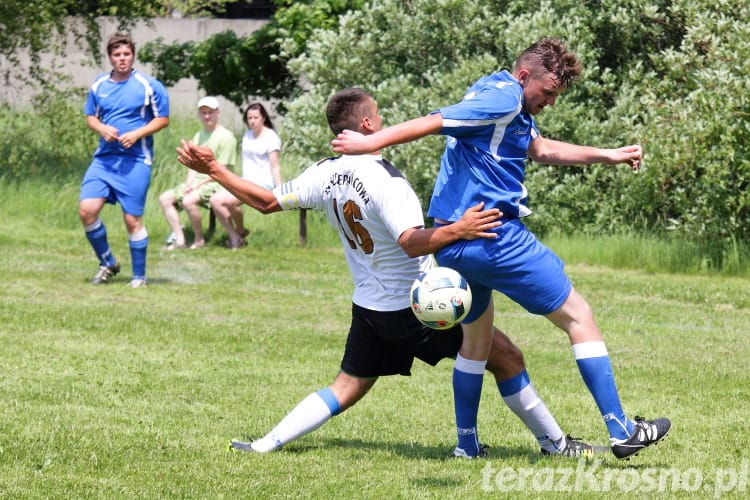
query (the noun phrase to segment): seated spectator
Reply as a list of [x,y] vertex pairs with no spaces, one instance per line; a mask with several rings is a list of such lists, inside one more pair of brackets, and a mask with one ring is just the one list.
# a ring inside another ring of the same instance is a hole
[[[248,128],[242,139],[242,177],[266,188],[272,189],[281,185],[280,162],[279,164],[281,141],[264,106],[259,103],[251,103],[244,112],[244,120]],[[234,250],[247,245],[245,238],[249,233],[244,225],[241,203],[235,196],[224,188],[220,188],[210,199],[210,203],[217,218],[225,229],[228,235],[225,245]]]
[[[195,237],[189,248],[193,249],[202,248],[205,244],[200,207],[210,207],[209,202],[210,198],[221,186],[206,175],[189,170],[185,182],[160,194],[159,201],[172,232],[167,241],[166,249],[170,250],[187,248],[185,236],[179,217],[178,209],[182,208],[187,214]],[[220,113],[218,99],[208,96],[201,99],[198,103],[198,116],[203,124],[203,129],[195,134],[193,140],[198,143],[210,147],[218,158],[223,158],[232,166],[237,165],[237,142],[233,133],[218,123]]]

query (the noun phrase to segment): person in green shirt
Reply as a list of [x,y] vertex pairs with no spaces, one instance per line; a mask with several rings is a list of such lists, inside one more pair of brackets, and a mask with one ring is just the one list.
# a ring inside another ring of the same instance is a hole
[[[194,239],[189,248],[196,249],[205,246],[205,240],[202,228],[202,220],[201,207],[209,207],[209,199],[221,186],[207,175],[188,170],[186,181],[160,194],[159,201],[172,232],[167,240],[165,249],[170,250],[188,248],[178,212],[181,207],[187,214],[194,234]],[[218,159],[231,168],[237,165],[237,140],[233,133],[218,123],[220,113],[218,99],[207,95],[198,102],[198,116],[204,128],[195,134],[193,142],[211,148]]]

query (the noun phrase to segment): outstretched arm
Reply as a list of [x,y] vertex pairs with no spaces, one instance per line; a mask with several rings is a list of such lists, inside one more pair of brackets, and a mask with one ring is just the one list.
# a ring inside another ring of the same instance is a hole
[[364,135],[354,131],[346,130],[339,134],[331,142],[332,149],[337,153],[350,154],[362,154],[374,152],[391,145],[400,144],[413,141],[428,135],[438,133],[442,127],[442,116],[439,112],[407,121],[381,130],[372,134]]
[[430,254],[449,244],[461,239],[470,240],[478,238],[494,238],[498,235],[490,230],[501,225],[499,220],[502,216],[502,212],[495,208],[482,211],[483,202],[466,210],[461,219],[451,224],[428,229],[422,228],[411,228],[403,232],[397,241],[410,258]]
[[195,171],[207,174],[213,179],[218,182],[242,202],[263,213],[269,213],[281,211],[281,207],[272,191],[251,182],[242,178],[217,161],[212,150],[205,146],[198,146],[191,142],[182,140],[181,146],[177,148],[178,161],[187,167]]
[[638,170],[641,164],[642,154],[642,149],[640,145],[631,145],[613,149],[608,149],[577,145],[545,138],[540,136],[531,141],[528,151],[529,157],[535,161],[555,165],[568,165],[601,163],[615,165],[613,164],[625,163],[629,164],[632,170]]

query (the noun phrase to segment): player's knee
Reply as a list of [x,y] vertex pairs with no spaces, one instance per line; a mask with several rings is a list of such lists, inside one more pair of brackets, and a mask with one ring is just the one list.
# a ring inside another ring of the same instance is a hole
[[376,380],[364,379],[350,376],[340,372],[330,387],[337,400],[342,411],[354,405],[367,393]]
[[209,206],[215,210],[220,208],[223,204],[221,197],[217,196],[212,196],[209,200]]
[[174,204],[175,201],[173,196],[170,192],[166,192],[161,194],[159,198],[159,202],[162,207],[166,207]]
[[593,312],[591,307],[584,297],[573,288],[570,293],[564,304],[571,311],[570,314],[576,319],[580,321],[593,317]]
[[86,225],[93,224],[91,223],[95,222],[98,216],[98,211],[92,210],[88,207],[84,205],[80,205],[78,209],[78,215],[83,224]]

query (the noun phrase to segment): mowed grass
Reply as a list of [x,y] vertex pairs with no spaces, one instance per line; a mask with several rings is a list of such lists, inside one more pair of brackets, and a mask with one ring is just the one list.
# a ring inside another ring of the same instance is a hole
[[[119,208],[107,207],[103,214],[115,255],[123,262],[123,272],[110,285],[95,287],[86,283],[97,267],[76,216],[77,186],[4,186],[0,202],[0,321],[0,496],[10,498],[479,498],[747,497],[748,461],[750,282],[747,278],[665,274],[578,264],[567,267],[575,285],[592,304],[608,344],[623,404],[630,415],[670,416],[675,426],[665,442],[627,462],[605,455],[591,462],[542,457],[532,436],[502,403],[491,376],[486,376],[479,420],[480,439],[491,446],[488,460],[459,461],[446,458],[455,444],[450,360],[433,368],[415,362],[412,377],[384,377],[358,405],[278,453],[262,455],[228,453],[229,439],[261,437],[303,397],[330,383],[337,371],[349,323],[351,280],[336,239],[318,216],[310,215],[310,248],[297,246],[297,213],[262,216],[245,212],[252,233],[249,247],[233,253],[221,247],[221,232],[205,250],[169,253],[159,249],[167,230],[151,192],[147,222],[152,239],[149,256],[149,289],[129,290],[130,262]],[[497,296],[497,324],[523,349],[531,378],[565,431],[602,445],[608,441],[603,422],[578,373],[567,339],[546,320],[528,314],[505,298]]]

